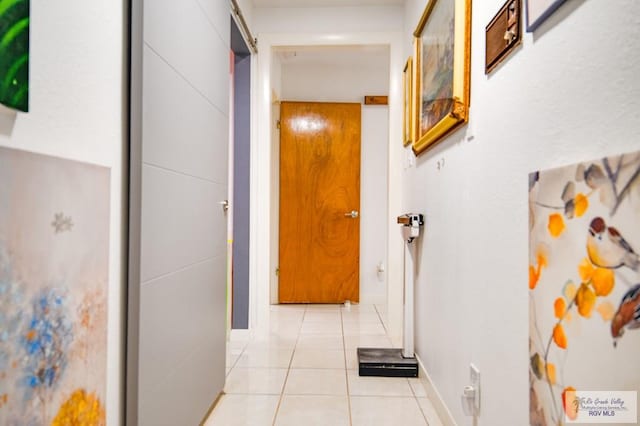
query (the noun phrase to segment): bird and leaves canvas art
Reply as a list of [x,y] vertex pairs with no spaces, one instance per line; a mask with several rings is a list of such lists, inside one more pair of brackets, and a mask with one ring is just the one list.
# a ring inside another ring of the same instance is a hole
[[107,168],[0,147],[0,274],[0,425],[16,426],[73,425],[106,425],[107,303],[109,256],[110,173]]
[[529,180],[529,309],[530,314],[529,345],[530,424],[538,426],[556,426],[579,420],[580,413],[569,403],[577,391],[640,391],[640,369],[636,367],[640,348],[640,151],[585,162],[560,168],[530,173]]

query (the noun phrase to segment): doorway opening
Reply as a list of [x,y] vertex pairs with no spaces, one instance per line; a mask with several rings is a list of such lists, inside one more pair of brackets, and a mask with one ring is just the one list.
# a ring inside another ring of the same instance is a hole
[[251,53],[233,17],[231,17],[231,36],[232,70],[231,93],[232,117],[230,146],[232,153],[230,160],[230,191],[232,210],[230,239],[232,240],[230,282],[231,280],[231,329],[249,329],[249,265],[250,211],[250,138],[251,117],[250,113],[251,99]]
[[[272,203],[277,205],[281,195],[280,132],[277,127],[282,102],[362,103],[366,95],[388,95],[390,88],[390,45],[337,45],[333,46],[316,46],[274,47],[271,60],[272,79],[272,119],[272,164],[271,171]],[[389,109],[387,105],[361,105],[360,196],[358,218],[360,224],[359,249],[359,302],[387,306],[387,262],[388,196]],[[282,266],[282,256],[288,254],[280,252],[282,218],[277,207],[271,217],[271,271],[278,271]],[[280,279],[276,274],[276,279],[271,281],[271,304],[278,304]]]

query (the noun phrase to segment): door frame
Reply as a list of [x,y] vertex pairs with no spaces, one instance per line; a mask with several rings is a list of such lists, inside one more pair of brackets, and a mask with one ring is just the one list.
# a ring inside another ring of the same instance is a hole
[[[258,58],[256,81],[257,90],[253,91],[253,103],[256,112],[253,127],[251,146],[251,201],[252,209],[250,219],[250,327],[255,334],[267,334],[272,294],[277,294],[277,279],[274,259],[278,258],[277,249],[272,246],[278,242],[278,183],[272,176],[279,171],[277,141],[274,128],[279,112],[278,98],[280,89],[279,72],[273,59],[274,49],[287,46],[368,45],[389,45],[390,76],[389,97],[388,206],[388,218],[398,217],[403,210],[402,183],[402,159],[405,153],[401,140],[402,118],[402,71],[404,63],[403,40],[401,32],[381,32],[377,33],[343,33],[339,34],[309,33],[276,34],[268,33],[260,34],[261,53]],[[402,333],[402,279],[394,279],[390,277],[402,277],[404,271],[402,262],[403,244],[396,225],[389,219],[387,268],[388,272],[387,305],[389,331],[394,344],[400,345]]]

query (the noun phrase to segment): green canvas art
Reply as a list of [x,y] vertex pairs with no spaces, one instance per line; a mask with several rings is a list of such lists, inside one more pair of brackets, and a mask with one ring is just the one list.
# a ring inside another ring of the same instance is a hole
[[0,104],[23,111],[28,111],[29,71],[29,0],[0,0]]

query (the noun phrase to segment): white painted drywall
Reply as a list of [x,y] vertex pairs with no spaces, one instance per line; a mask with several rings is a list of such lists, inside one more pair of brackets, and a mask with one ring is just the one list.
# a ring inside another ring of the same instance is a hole
[[387,106],[381,106],[363,105],[362,110],[361,180],[360,253],[360,303],[374,303],[385,305],[387,298],[387,227],[390,220],[388,216],[388,174],[389,110]]
[[[279,267],[279,218],[280,180],[279,167],[272,167],[270,179],[271,207],[271,216],[270,235],[272,236],[270,240],[270,267],[269,272],[270,304],[277,304],[279,301],[279,296],[278,275],[276,271]],[[271,142],[271,157],[276,165],[280,155],[279,130],[277,124],[280,118],[280,102],[282,99],[282,64],[278,55],[274,52],[270,52],[272,60],[272,82],[270,95],[271,107],[271,118],[270,122]]]
[[[361,121],[361,172],[360,241],[360,302],[365,303],[386,303],[386,273],[377,274],[378,264],[384,268],[386,264],[387,246],[386,224],[387,220],[387,155],[389,135],[388,128],[388,106],[367,106],[363,105]],[[338,57],[336,63],[324,55],[322,62],[315,62],[310,54],[301,64],[293,58],[282,65],[282,99],[292,101],[309,101],[362,102],[365,95],[387,95],[389,86],[389,63],[388,52],[381,48],[383,52],[361,57],[366,60],[357,64],[341,61]]]
[[[489,76],[484,75],[485,27],[505,1],[499,0],[473,2],[471,113],[469,124],[417,159],[417,164],[403,174],[405,207],[426,214],[425,236],[419,243],[420,256],[416,292],[416,349],[458,425],[472,425],[472,419],[464,416],[459,402],[463,387],[469,383],[469,363],[473,362],[481,371],[482,405],[478,426],[524,425],[529,423],[528,358],[528,223],[527,178],[528,172],[640,149],[640,82],[636,76],[640,67],[640,3],[633,0],[619,0],[613,8],[610,2],[573,0],[567,2],[533,34],[525,33],[522,48]],[[406,56],[410,55],[411,35],[425,5],[424,0],[407,0],[405,33]],[[437,169],[439,160],[444,167]]]
[[283,100],[289,100],[337,102],[363,102],[365,95],[387,95],[389,88],[389,62],[388,49],[380,47],[373,52],[359,52],[355,50],[351,55],[356,56],[358,60],[348,58],[349,52],[332,56],[323,52],[321,59],[315,62],[312,50],[298,61],[295,57],[283,60],[282,75]]
[[107,397],[107,424],[119,424],[122,410],[122,343],[124,336],[122,331],[123,257],[123,159],[125,111],[125,91],[123,63],[124,55],[123,37],[125,30],[123,2],[106,2],[90,3],[77,0],[70,0],[65,3],[31,1],[30,44],[30,113],[17,113],[3,109],[0,113],[0,145],[104,166],[111,168],[110,231],[108,312]]
[[338,38],[334,41],[339,41],[340,34],[356,32],[382,32],[397,31],[402,28],[403,18],[403,6],[363,6],[361,7],[305,7],[293,8],[289,7],[267,8],[254,8],[252,14],[252,29],[258,37],[260,33],[291,33],[314,34],[331,34]]

